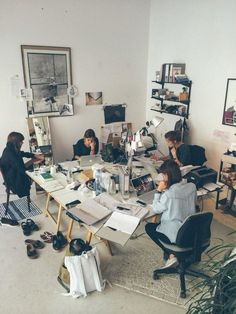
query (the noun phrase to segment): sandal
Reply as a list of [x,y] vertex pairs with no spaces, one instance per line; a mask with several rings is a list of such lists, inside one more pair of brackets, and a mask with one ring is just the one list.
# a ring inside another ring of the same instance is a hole
[[52,240],[53,234],[49,232],[45,231],[43,235],[42,233],[40,236],[42,240],[46,243],[52,243]]
[[42,241],[38,240],[26,239],[25,242],[25,244],[32,244],[35,249],[40,249],[44,248],[44,243]]
[[38,253],[37,252],[33,246],[32,244],[27,244],[27,256],[32,259],[34,259],[38,257]]
[[31,219],[26,219],[26,223],[29,227],[31,230],[32,231],[38,231],[39,229],[38,225]]
[[21,225],[23,232],[24,235],[27,236],[31,235],[31,229],[27,223],[26,222],[22,222]]

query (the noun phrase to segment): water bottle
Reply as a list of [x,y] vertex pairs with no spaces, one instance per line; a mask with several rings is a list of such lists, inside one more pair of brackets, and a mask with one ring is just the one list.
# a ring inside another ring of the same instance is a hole
[[68,169],[67,174],[67,183],[69,184],[73,182],[72,171],[71,169]]
[[101,171],[102,170],[98,169],[95,174],[95,189],[96,195],[98,195],[102,193],[101,178]]

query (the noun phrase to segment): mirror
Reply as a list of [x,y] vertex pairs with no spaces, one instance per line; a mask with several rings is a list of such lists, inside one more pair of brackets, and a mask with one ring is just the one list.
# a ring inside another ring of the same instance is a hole
[[46,166],[54,164],[53,163],[53,157],[52,148],[51,137],[49,121],[48,117],[36,117],[34,118],[27,118],[27,122],[29,133],[29,143],[30,149],[32,153],[40,153],[44,154],[45,158],[45,164]]
[[236,79],[233,79],[231,78],[227,80],[227,85],[226,89],[225,102],[224,106],[223,119],[222,124],[234,126],[236,126]]

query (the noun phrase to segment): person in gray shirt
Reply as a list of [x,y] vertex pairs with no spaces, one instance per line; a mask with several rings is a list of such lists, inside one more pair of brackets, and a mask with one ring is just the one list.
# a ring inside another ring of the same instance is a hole
[[196,212],[196,203],[197,195],[196,186],[192,183],[185,183],[182,179],[180,170],[178,164],[173,160],[166,160],[160,168],[160,173],[162,174],[162,178],[157,187],[157,192],[154,197],[153,204],[153,211],[158,214],[162,214],[160,221],[157,223],[147,223],[145,228],[148,235],[157,245],[163,249],[164,253],[164,257],[167,261],[165,267],[175,266],[177,263],[177,259],[173,254],[169,255],[160,241],[161,240],[167,243],[175,243],[177,234],[186,217]]

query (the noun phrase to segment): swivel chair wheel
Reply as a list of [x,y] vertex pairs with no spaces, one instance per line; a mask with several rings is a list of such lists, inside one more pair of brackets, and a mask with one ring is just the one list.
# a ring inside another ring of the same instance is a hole
[[180,294],[181,299],[182,298],[186,298],[186,292],[183,292],[183,290]]
[[154,271],[153,274],[153,280],[158,280],[160,278],[158,274]]

